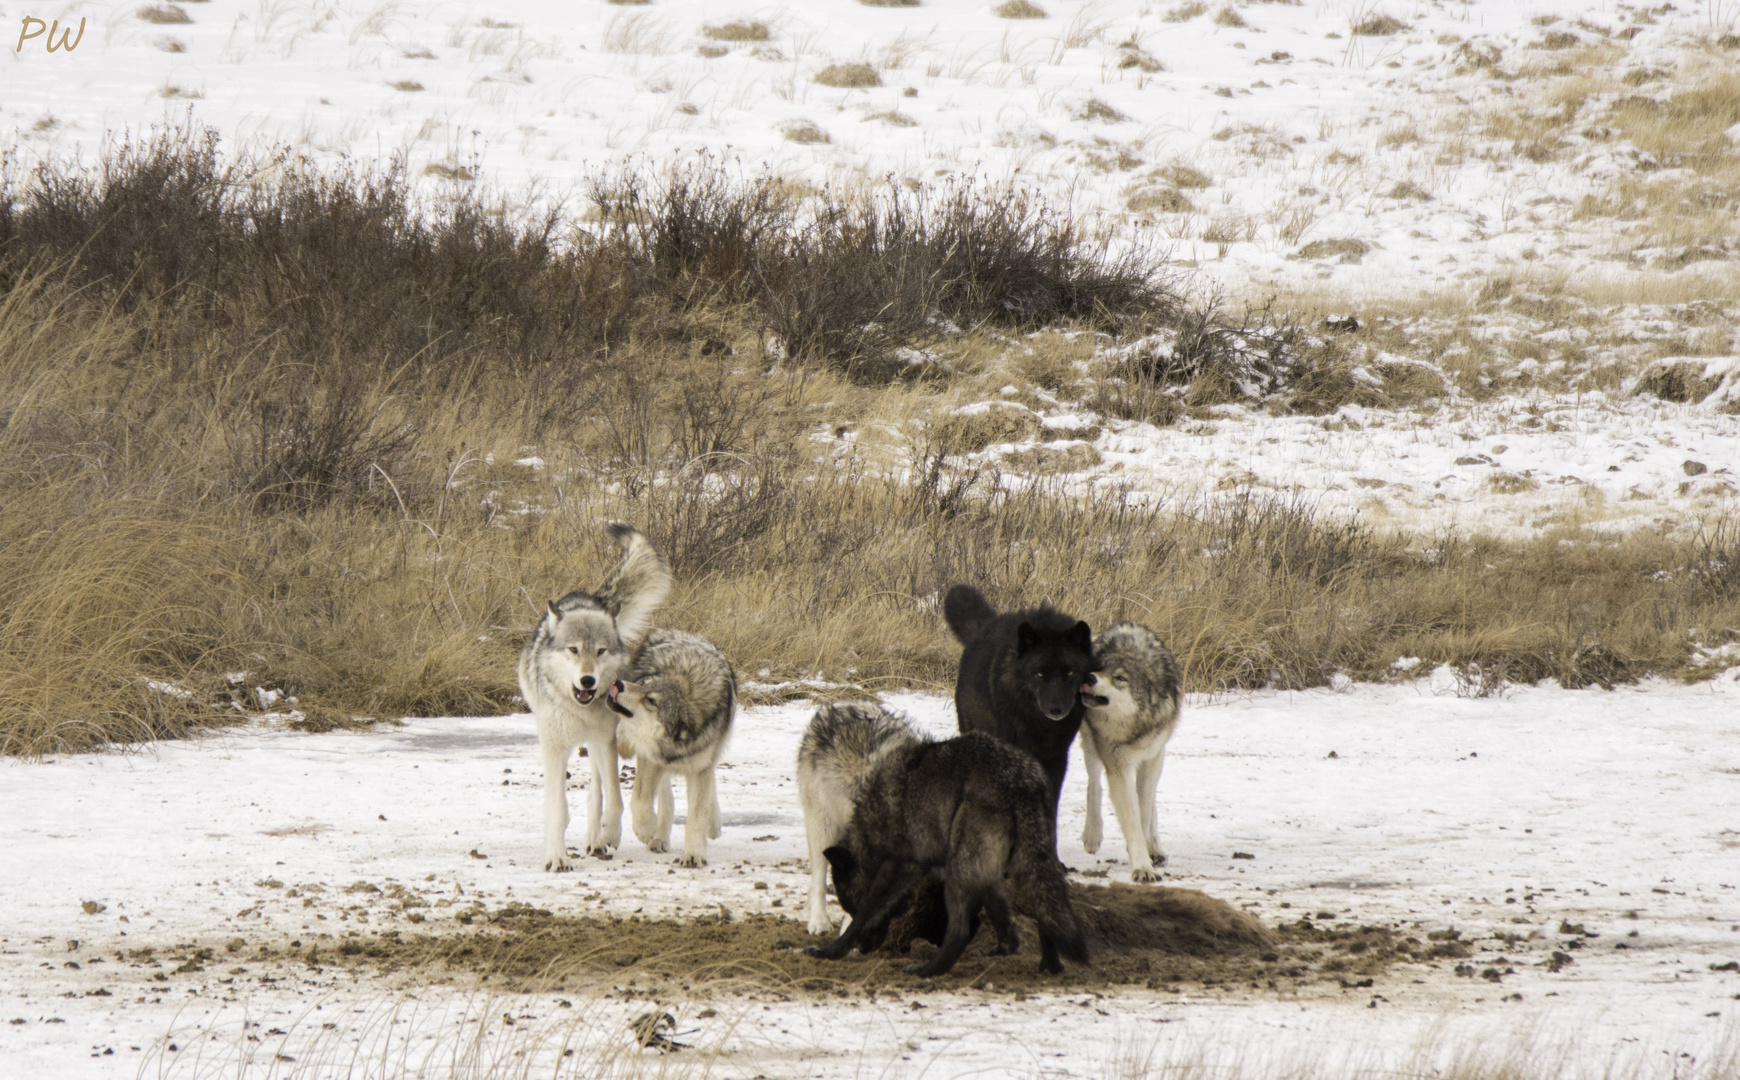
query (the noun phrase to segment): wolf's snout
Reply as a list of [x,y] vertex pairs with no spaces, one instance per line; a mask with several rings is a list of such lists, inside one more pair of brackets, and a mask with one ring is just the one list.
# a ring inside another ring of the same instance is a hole
[[590,690],[596,687],[597,681],[595,677],[591,675],[582,675],[579,680],[579,685],[584,689]]

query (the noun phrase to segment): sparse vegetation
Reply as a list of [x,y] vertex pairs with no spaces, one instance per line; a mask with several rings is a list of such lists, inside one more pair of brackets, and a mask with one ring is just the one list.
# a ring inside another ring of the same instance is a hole
[[999,18],[1012,19],[1041,19],[1049,17],[1043,8],[1026,0],[1005,0],[992,8],[992,13]]
[[1350,30],[1352,34],[1358,36],[1389,36],[1411,29],[1408,25],[1393,17],[1386,14],[1379,14],[1366,17],[1354,23]]
[[155,24],[170,25],[189,24],[193,21],[184,9],[174,4],[149,4],[136,9],[136,17],[143,21]]

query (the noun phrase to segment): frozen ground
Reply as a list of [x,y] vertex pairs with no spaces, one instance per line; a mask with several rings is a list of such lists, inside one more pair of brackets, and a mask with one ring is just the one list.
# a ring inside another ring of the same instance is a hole
[[[735,1076],[1141,1075],[1141,1063],[1191,1063],[1253,1074],[1312,1065],[1326,1072],[1510,1060],[1542,1075],[1718,1075],[1735,1062],[1740,972],[1713,970],[1740,957],[1740,679],[1573,692],[1545,686],[1472,701],[1445,671],[1410,683],[1190,702],[1160,790],[1169,884],[1203,889],[1274,923],[1310,913],[1322,922],[1396,924],[1419,936],[1454,928],[1476,948],[1461,976],[1454,962],[1399,965],[1368,988],[1320,982],[1292,990],[1193,987],[1031,995],[975,989],[835,1003],[727,994],[674,1009],[699,1052],[641,1065]],[[348,933],[466,931],[452,918],[517,901],[561,913],[803,912],[802,826],[790,768],[808,705],[744,709],[720,782],[725,831],[704,871],[677,870],[630,839],[617,858],[559,876],[540,871],[538,757],[528,718],[420,720],[366,734],[301,735],[264,725],[139,752],[0,762],[0,817],[10,825],[0,911],[0,1057],[15,1076],[218,1075],[399,1075],[429,1056],[448,1064],[469,1054],[511,1076],[567,1046],[625,1076],[636,1066],[626,1023],[652,1006],[633,994],[571,1002],[390,981],[222,951],[229,938],[332,947]],[[1086,856],[1079,844],[1084,789],[1078,762],[1064,796],[1059,853],[1076,869],[1125,875],[1122,862]],[[937,732],[953,727],[946,700],[913,694],[890,699]],[[179,944],[217,946],[202,970],[178,970]],[[1122,857],[1115,828],[1100,855]],[[1553,951],[1573,961],[1549,971]]]

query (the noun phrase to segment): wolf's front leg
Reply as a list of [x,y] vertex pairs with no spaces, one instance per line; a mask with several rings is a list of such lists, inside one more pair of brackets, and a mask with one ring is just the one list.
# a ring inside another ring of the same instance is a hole
[[572,752],[572,747],[544,744],[543,748],[544,782],[544,839],[545,869],[552,872],[564,872],[573,869],[573,862],[566,856],[565,831],[570,819],[566,796],[566,764]]
[[1137,768],[1136,795],[1142,817],[1143,830],[1148,848],[1156,865],[1166,863],[1166,858],[1158,841],[1155,804],[1157,784],[1163,768],[1165,751],[1163,747],[1157,755]]
[[1101,796],[1101,763],[1095,748],[1091,732],[1084,727],[1079,740],[1084,760],[1084,768],[1087,775],[1086,820],[1082,835],[1082,842],[1085,851],[1090,854],[1096,853],[1102,841]]
[[654,842],[657,846],[653,850],[669,852],[674,819],[673,777],[671,772],[665,771],[655,793],[656,813]]
[[659,842],[656,802],[659,794],[666,781],[660,766],[645,755],[637,757],[635,778],[630,801],[632,827],[636,837],[654,853],[668,850],[668,845]]
[[826,835],[823,824],[815,819],[821,816],[819,812],[806,814],[805,822],[810,874],[807,910],[807,931],[812,935],[826,934],[832,931],[833,925],[827,911],[825,886],[828,863],[823,853],[832,838]]
[[599,745],[589,747],[589,754],[601,779],[594,805],[602,801],[602,819],[590,853],[608,858],[611,852],[620,845],[623,802],[620,781],[620,761],[613,730],[609,737],[597,741]]
[[686,867],[698,867],[706,864],[707,847],[711,810],[716,798],[713,768],[707,767],[690,774],[686,781],[687,813],[685,827],[683,856],[678,860],[678,865]]
[[1137,794],[1140,770],[1115,758],[1107,764],[1106,779],[1113,808],[1124,836],[1127,854],[1131,867],[1131,880],[1135,882],[1150,882],[1158,880],[1145,831]]

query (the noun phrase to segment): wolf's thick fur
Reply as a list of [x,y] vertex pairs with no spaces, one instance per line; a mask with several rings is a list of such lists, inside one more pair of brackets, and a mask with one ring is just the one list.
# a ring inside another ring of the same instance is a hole
[[1055,854],[1055,829],[1048,810],[1046,777],[1030,756],[990,734],[972,732],[942,742],[921,741],[889,750],[867,775],[843,842],[826,850],[842,907],[852,919],[834,942],[807,950],[813,955],[837,960],[868,939],[934,870],[941,877],[949,921],[939,951],[928,962],[906,968],[907,973],[931,977],[951,969],[970,940],[972,919],[983,908],[998,935],[997,955],[1013,954],[1018,948],[1006,883],[1030,905],[1038,924],[1044,971],[1061,972],[1059,953],[1077,963],[1088,963],[1087,943],[1071,903],[1064,871]]
[[998,615],[976,587],[956,584],[945,597],[944,612],[951,630],[964,647],[955,695],[960,731],[987,731],[1034,756],[1048,778],[1050,811],[1054,819],[1071,747],[1084,716],[1079,691],[1093,665],[1091,627],[1047,606]]
[[923,740],[904,717],[873,702],[846,702],[821,706],[813,716],[799,745],[796,777],[803,812],[810,867],[807,925],[810,934],[826,934],[834,928],[826,910],[825,886],[828,866],[824,851],[845,837],[856,799],[870,770],[891,751]]
[[1181,676],[1177,661],[1155,632],[1139,623],[1120,621],[1105,629],[1095,641],[1096,670],[1081,691],[1086,708],[1081,742],[1088,781],[1086,824],[1081,838],[1086,852],[1097,852],[1102,838],[1100,774],[1103,765],[1112,805],[1125,840],[1133,882],[1150,882],[1159,879],[1154,867],[1166,861],[1155,834],[1155,794],[1167,743],[1176,727],[1181,701]]
[[647,631],[652,613],[667,595],[673,582],[669,568],[644,535],[625,524],[611,523],[607,529],[625,550],[622,562],[595,592],[574,591],[551,603],[521,652],[517,672],[522,693],[535,717],[544,767],[544,852],[546,870],[567,871],[574,865],[566,855],[565,832],[569,819],[566,792],[567,765],[578,746],[585,746],[591,770],[585,853],[607,858],[620,841],[622,803],[618,775],[615,715],[605,706],[604,692],[628,661],[629,651]]
[[654,852],[668,852],[674,814],[671,774],[683,775],[688,803],[683,852],[677,865],[694,868],[707,863],[707,840],[720,836],[721,824],[714,771],[733,725],[735,702],[735,672],[721,651],[705,637],[684,631],[656,629],[649,632],[634,654],[630,672],[611,686],[606,704],[619,717],[616,730],[619,752],[636,758],[636,773],[631,803],[634,834]]

